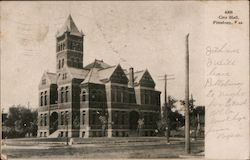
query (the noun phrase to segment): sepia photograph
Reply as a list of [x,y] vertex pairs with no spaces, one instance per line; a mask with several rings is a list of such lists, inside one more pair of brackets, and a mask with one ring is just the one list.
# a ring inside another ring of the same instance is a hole
[[163,159],[250,159],[249,82],[249,37],[249,1],[216,2],[212,1],[56,1],[27,1],[23,2],[11,1],[2,1],[0,14],[1,86],[1,130],[1,159]]

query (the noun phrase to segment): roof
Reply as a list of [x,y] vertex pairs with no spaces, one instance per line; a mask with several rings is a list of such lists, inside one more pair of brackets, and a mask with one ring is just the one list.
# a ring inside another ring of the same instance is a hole
[[82,83],[95,83],[100,84],[101,83],[99,79],[98,73],[98,69],[96,68],[92,68],[88,73],[85,79]]
[[138,71],[134,72],[134,82],[135,84],[139,84],[139,83],[143,76],[146,71],[147,70],[140,70],[142,71]]
[[117,67],[118,65],[114,66],[112,66],[108,68],[101,69],[97,68],[91,68],[86,78],[82,83],[94,83],[101,84],[105,83],[105,80],[109,80],[109,79]]
[[84,69],[98,68],[102,69],[106,68],[111,67],[111,66],[103,62],[103,60],[99,60],[95,59],[94,62],[91,63],[85,66]]
[[68,67],[67,69],[71,75],[73,77],[71,78],[81,79],[85,79],[85,78],[87,75],[89,71],[84,69],[80,69]]
[[47,72],[45,73],[51,82],[52,84],[56,84],[57,80],[57,76],[56,73]]
[[109,68],[101,69],[99,71],[99,76],[100,80],[109,79],[117,67],[119,65],[114,65],[116,66],[110,66]]
[[71,16],[72,15],[69,15],[66,21],[62,27],[58,32],[56,35],[57,37],[61,36],[66,32],[70,32],[70,34],[79,36],[83,36],[83,34],[81,31],[80,33]]

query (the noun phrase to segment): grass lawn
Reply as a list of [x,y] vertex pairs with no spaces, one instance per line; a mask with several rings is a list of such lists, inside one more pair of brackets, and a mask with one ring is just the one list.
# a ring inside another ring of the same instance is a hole
[[[184,144],[183,139],[173,139],[170,144],[166,144],[165,138],[140,138],[138,136],[137,141],[128,138],[118,139],[112,138],[111,140],[107,138],[105,143],[105,139],[101,139],[101,143],[89,143],[91,140],[87,140],[88,143],[82,143],[75,144],[71,146],[67,146],[62,143],[36,143],[36,141],[27,144],[17,143],[10,143],[6,145],[2,148],[2,153],[7,154],[8,158],[32,158],[30,159],[39,158],[44,158],[48,159],[57,158],[66,158],[70,159],[75,158],[130,158],[179,158],[179,156],[185,154],[184,149]],[[202,156],[197,156],[198,153],[204,152],[204,140],[198,140],[196,141],[191,141],[192,155],[196,155],[196,157],[202,158]],[[98,142],[98,139],[92,139],[93,141]],[[112,141],[116,142],[118,143],[109,143]],[[20,142],[25,141],[25,140],[20,140]]]

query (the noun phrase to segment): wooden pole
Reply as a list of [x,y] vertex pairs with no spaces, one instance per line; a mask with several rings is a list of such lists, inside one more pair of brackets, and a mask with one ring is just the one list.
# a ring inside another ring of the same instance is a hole
[[186,62],[186,67],[185,65],[186,71],[185,73],[186,75],[185,79],[186,78],[185,95],[185,151],[188,155],[190,152],[190,132],[189,111],[189,34],[187,34],[186,39],[186,58],[185,56]]

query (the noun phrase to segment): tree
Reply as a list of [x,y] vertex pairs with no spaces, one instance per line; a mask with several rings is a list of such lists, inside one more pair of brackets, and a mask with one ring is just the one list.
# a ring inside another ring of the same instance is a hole
[[[161,135],[165,132],[168,135],[166,136],[170,136],[170,131],[172,130],[176,130],[184,125],[184,118],[182,114],[181,114],[177,111],[173,112],[172,109],[176,108],[176,104],[177,100],[170,96],[168,96],[168,103],[163,105],[163,118],[159,121],[157,123],[157,127]],[[167,127],[167,132],[166,130]]]
[[15,105],[11,107],[10,106],[7,120],[5,120],[5,126],[11,128],[9,132],[5,133],[6,136],[10,138],[13,137],[24,137],[27,133],[31,133],[34,135],[38,134],[37,133],[37,111],[32,111],[24,106],[19,105],[15,106]]
[[101,112],[97,112],[97,113],[99,117],[100,123],[101,121],[102,129],[102,137],[104,137],[106,132],[106,130],[108,123],[108,112],[106,112],[104,108],[103,108]]
[[[199,133],[199,121],[198,114],[201,115],[205,115],[205,107],[203,106],[195,106],[194,104],[195,100],[193,98],[191,94],[191,99],[189,101],[189,107],[190,123],[190,127],[192,132],[194,136],[195,139]],[[183,100],[181,100],[181,105],[185,105],[185,101]]]

